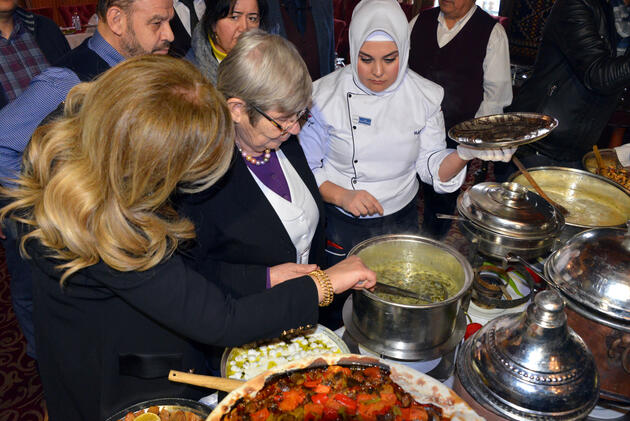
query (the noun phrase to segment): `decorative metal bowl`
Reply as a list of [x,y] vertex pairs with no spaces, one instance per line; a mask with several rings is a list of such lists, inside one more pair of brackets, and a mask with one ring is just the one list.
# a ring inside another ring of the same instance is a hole
[[460,144],[465,146],[483,149],[495,149],[507,147],[513,147],[534,142],[548,135],[558,124],[558,120],[548,115],[534,113],[516,112],[512,113],[498,114],[476,118],[462,122],[452,127],[448,132],[449,137]]

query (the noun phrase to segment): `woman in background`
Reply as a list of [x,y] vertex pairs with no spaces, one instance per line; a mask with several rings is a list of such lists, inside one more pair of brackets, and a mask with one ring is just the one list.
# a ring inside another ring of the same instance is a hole
[[176,189],[193,194],[207,189],[227,171],[233,152],[233,127],[223,98],[188,61],[150,55],[126,60],[91,83],[78,84],[67,97],[63,117],[36,131],[24,156],[24,169],[14,189],[1,191],[12,202],[0,211],[1,218],[9,215],[28,226],[22,241],[23,250],[32,260],[35,299],[34,316],[39,367],[50,421],[101,420],[134,403],[158,397],[185,397],[198,399],[204,391],[167,380],[169,369],[205,373],[205,358],[199,344],[234,346],[258,339],[280,336],[283,330],[315,324],[318,317],[318,305],[328,305],[334,294],[361,283],[371,287],[376,277],[355,258],[324,271],[317,271],[253,295],[237,298],[225,296],[213,282],[190,269],[176,252],[181,243],[195,237],[195,225],[175,211],[169,200]]
[[191,39],[191,48],[185,58],[193,62],[212,83],[216,83],[218,65],[233,48],[241,34],[250,29],[261,27],[267,11],[265,0],[207,0],[205,12],[199,24],[195,27]]

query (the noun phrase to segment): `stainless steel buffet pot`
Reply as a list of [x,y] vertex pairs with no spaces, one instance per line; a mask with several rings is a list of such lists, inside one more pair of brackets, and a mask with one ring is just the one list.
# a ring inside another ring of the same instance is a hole
[[606,398],[630,404],[630,233],[626,230],[618,228],[594,228],[577,234],[547,259],[544,265],[544,277],[547,283],[559,291],[566,304],[569,324],[584,340],[593,353],[601,378],[601,395]]
[[[390,265],[400,269],[404,281],[399,286],[413,289],[412,282],[404,276],[411,266],[424,268],[447,276],[455,284],[454,293],[441,301],[418,305],[400,304],[388,301],[367,290],[354,291],[351,299],[351,311],[344,310],[344,322],[347,330],[356,341],[370,350],[385,356],[406,360],[418,360],[436,358],[429,350],[440,349],[441,345],[450,343],[454,336],[460,336],[453,342],[453,348],[463,335],[463,329],[457,329],[457,335],[454,335],[456,325],[465,324],[463,305],[468,300],[473,278],[473,270],[467,260],[455,249],[445,244],[428,238],[412,235],[396,235],[392,234],[371,238],[356,245],[348,255],[358,255],[368,267],[378,272],[378,267]],[[442,349],[445,353],[451,349]]]
[[499,258],[503,258],[509,251],[529,259],[548,254],[552,250],[557,236],[564,228],[564,217],[557,210],[541,197],[520,184],[512,183],[482,182],[459,194],[457,202],[457,209],[462,218],[462,225],[465,235],[478,245],[477,251],[482,254]]
[[597,403],[599,391],[599,379],[593,356],[582,339],[568,327],[562,299],[555,290],[547,290],[536,294],[534,301],[524,313],[501,316],[491,321],[464,342],[457,357],[454,390],[480,414],[488,420],[508,419],[513,420],[573,420],[585,418]]
[[582,336],[594,354],[601,378],[603,396],[613,400],[620,400],[630,403],[630,234],[629,230],[610,228],[599,228],[585,231],[575,236],[562,247],[549,257],[544,266],[545,276],[562,294],[568,306],[569,325]]
[[[559,167],[537,167],[528,169],[532,176],[549,197],[568,210],[569,214],[565,216],[565,228],[559,236],[563,243],[579,232],[590,228],[623,226],[630,217],[630,196],[626,190],[616,183],[604,177],[585,171],[575,169]],[[510,176],[510,180],[532,189],[531,185],[522,174],[518,172]]]

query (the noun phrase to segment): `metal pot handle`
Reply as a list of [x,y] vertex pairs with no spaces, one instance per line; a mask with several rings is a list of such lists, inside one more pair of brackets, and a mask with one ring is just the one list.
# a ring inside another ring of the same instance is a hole
[[542,279],[551,287],[560,291],[560,289],[555,282],[549,279],[540,271],[526,260],[525,259],[510,252],[508,252],[504,258],[507,262],[515,262],[515,261],[520,263],[531,270],[535,273]]

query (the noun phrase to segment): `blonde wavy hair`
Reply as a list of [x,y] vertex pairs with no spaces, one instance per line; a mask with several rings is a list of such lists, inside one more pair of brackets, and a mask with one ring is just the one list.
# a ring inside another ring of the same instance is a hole
[[233,151],[234,130],[224,98],[191,63],[169,57],[148,55],[127,60],[106,72],[93,82],[78,84],[67,96],[63,117],[36,130],[24,156],[23,169],[14,189],[2,189],[1,194],[13,201],[0,210],[0,219],[9,216],[31,227],[20,243],[24,254],[26,240],[39,240],[50,252],[50,256],[63,261],[59,266],[62,285],[72,273],[101,261],[118,271],[143,271],[151,268],[172,255],[180,242],[195,237],[193,222],[178,216],[169,199],[176,188],[189,193],[199,192],[209,187],[228,170]]

